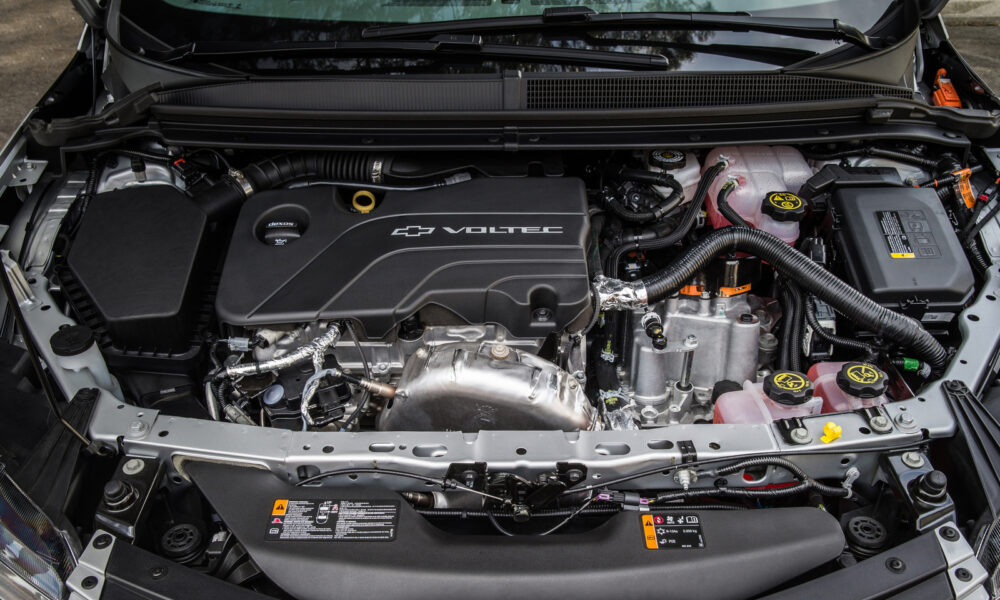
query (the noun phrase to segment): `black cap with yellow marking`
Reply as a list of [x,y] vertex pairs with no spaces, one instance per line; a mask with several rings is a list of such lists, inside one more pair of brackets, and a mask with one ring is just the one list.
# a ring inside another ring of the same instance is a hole
[[849,362],[844,365],[837,376],[836,381],[839,388],[849,395],[865,399],[878,397],[886,392],[888,379],[886,373],[869,363],[857,362]]
[[769,216],[775,220],[781,222],[797,222],[802,220],[806,215],[808,208],[806,201],[791,192],[785,191],[775,191],[767,194],[764,199],[761,207],[762,213]]
[[763,385],[764,394],[773,401],[782,404],[792,406],[803,404],[813,397],[813,385],[806,375],[799,372],[786,370],[779,370],[774,372],[764,380]]

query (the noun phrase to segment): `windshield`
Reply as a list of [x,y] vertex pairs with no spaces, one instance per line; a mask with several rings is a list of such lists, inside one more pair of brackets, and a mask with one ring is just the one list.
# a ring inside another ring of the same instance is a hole
[[[891,0],[709,0],[282,0],[120,0],[122,45],[139,54],[156,57],[156,51],[172,51],[192,44],[203,49],[208,42],[265,44],[277,49],[280,44],[366,41],[362,33],[371,26],[502,17],[529,17],[541,15],[546,9],[584,6],[601,13],[668,12],[750,12],[756,17],[794,17],[842,20],[862,30],[870,29],[892,4]],[[840,47],[844,41],[755,32],[663,27],[608,29],[600,30],[551,28],[540,32],[496,31],[483,36],[485,43],[524,48],[551,48],[625,53],[661,57],[656,69],[671,71],[774,70]],[[448,54],[360,51],[353,55],[341,47],[338,54],[314,55],[231,56],[195,62],[179,60],[186,67],[217,74],[300,75],[346,73],[496,73],[508,70],[550,72],[615,70],[615,66],[552,59]]]
[[[844,20],[865,29],[884,11],[888,2],[860,2],[856,0],[842,0],[834,2],[827,0],[617,0],[390,0],[379,1],[363,0],[291,0],[280,2],[269,0],[163,0],[180,9],[224,14],[273,18],[376,23],[413,23],[499,17],[540,15],[548,8],[572,6],[585,6],[601,13],[628,12],[742,12],[780,14],[791,16],[827,16]],[[850,16],[874,13],[867,23],[859,23]]]

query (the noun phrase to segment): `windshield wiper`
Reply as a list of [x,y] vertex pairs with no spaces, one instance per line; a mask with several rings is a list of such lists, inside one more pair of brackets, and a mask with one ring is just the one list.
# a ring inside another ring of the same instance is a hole
[[523,46],[507,44],[486,44],[480,35],[464,35],[442,34],[426,40],[279,42],[275,43],[245,42],[196,42],[163,51],[145,50],[144,55],[154,60],[170,63],[193,61],[207,62],[262,57],[372,56],[427,57],[473,57],[485,59],[583,65],[628,69],[665,69],[670,63],[664,55],[539,46]]
[[378,39],[419,36],[446,33],[511,33],[579,28],[591,29],[685,29],[727,31],[751,31],[776,34],[799,38],[827,40],[841,40],[868,49],[874,49],[872,40],[858,28],[836,19],[777,17],[755,17],[748,13],[677,13],[667,12],[601,13],[584,6],[547,8],[541,15],[487,18],[394,25],[379,25],[366,28],[361,35],[366,39]]

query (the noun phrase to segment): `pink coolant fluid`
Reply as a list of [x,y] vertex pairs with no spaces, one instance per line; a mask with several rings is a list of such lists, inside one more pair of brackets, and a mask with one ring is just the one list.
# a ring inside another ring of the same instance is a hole
[[886,373],[869,363],[857,362],[821,362],[813,365],[809,370],[808,374],[813,383],[816,395],[823,399],[823,413],[830,413],[852,411],[864,408],[871,408],[889,402],[886,393],[888,379]]
[[761,383],[745,382],[742,390],[724,393],[716,400],[713,422],[719,424],[763,424],[786,418],[814,416],[820,414],[822,407],[822,398],[814,397],[811,383],[805,374],[792,371],[775,371]]
[[718,211],[717,200],[719,191],[728,180],[733,179],[739,184],[726,201],[750,226],[770,233],[790,244],[795,242],[799,235],[799,222],[805,214],[807,206],[795,193],[814,173],[800,152],[789,146],[727,146],[714,149],[707,156],[702,169],[706,170],[724,158],[729,165],[711,185],[706,200],[706,209],[713,228],[727,227],[730,223]]

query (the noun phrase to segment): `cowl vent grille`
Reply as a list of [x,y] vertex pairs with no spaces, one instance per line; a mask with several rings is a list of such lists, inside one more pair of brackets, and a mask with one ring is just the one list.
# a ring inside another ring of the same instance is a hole
[[814,77],[773,74],[668,75],[641,76],[631,75],[623,77],[585,77],[530,79],[526,81],[526,108],[530,110],[597,110],[731,106],[858,99],[877,97],[913,99],[913,92],[905,88],[878,84]]

